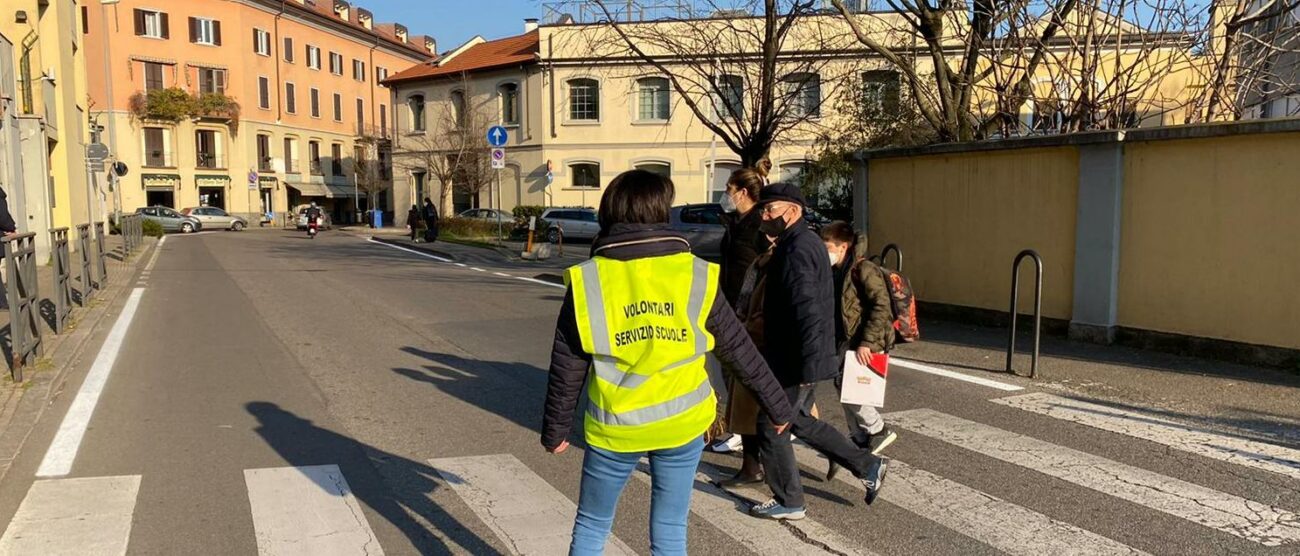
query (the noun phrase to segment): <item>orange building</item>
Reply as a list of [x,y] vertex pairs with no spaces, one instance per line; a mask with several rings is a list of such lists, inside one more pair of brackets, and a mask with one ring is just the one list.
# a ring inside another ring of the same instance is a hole
[[342,0],[188,0],[180,3],[125,0],[107,5],[96,0],[82,0],[92,114],[104,127],[113,155],[130,169],[117,183],[122,211],[153,205],[174,207],[213,206],[260,221],[280,223],[296,205],[314,201],[332,211],[336,222],[351,220],[355,209],[365,210],[369,203],[393,211],[388,189],[391,176],[388,141],[393,125],[390,91],[380,83],[391,73],[434,58],[437,43],[430,37],[411,35],[403,25],[375,23],[373,13]]

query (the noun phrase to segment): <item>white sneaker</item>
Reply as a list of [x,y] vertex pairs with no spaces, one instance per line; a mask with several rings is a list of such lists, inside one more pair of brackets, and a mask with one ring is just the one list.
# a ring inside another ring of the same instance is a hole
[[722,453],[743,452],[743,442],[740,435],[734,434],[724,440],[718,440],[709,446],[709,451],[717,453]]

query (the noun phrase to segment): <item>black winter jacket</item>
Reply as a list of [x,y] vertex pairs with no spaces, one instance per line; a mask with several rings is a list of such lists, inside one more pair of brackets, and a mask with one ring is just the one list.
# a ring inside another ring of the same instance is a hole
[[835,290],[828,253],[823,241],[800,221],[785,231],[777,238],[772,259],[767,268],[766,296],[764,302],[765,334],[764,357],[784,387],[833,379],[838,375],[838,360],[835,347],[835,304],[840,297]]
[[742,216],[738,213],[729,213],[724,216],[725,232],[721,242],[721,288],[728,302],[734,306],[741,290],[747,271],[759,254],[765,252],[770,247],[770,241],[758,230],[761,219],[761,211],[757,206]]
[[[572,289],[566,292],[557,323],[544,410],[541,443],[547,449],[554,448],[567,438],[572,430],[574,413],[583,387],[589,374],[591,355],[583,351],[575,314]],[[723,295],[717,295],[706,322],[706,329],[715,339],[714,354],[725,364],[736,371],[741,382],[757,394],[760,404],[776,422],[786,423],[793,419],[793,411],[786,396]],[[617,260],[628,260],[690,252],[690,246],[683,236],[669,230],[666,226],[624,225],[620,224],[598,239],[593,249],[597,255]]]

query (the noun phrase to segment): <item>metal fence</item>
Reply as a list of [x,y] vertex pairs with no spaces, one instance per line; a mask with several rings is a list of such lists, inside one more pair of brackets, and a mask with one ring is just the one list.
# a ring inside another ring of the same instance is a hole
[[69,230],[66,226],[50,230],[53,249],[54,277],[54,310],[53,327],[55,334],[62,334],[66,329],[72,308],[72,300],[70,252],[68,234]]
[[80,306],[85,307],[92,296],[95,286],[93,280],[91,266],[91,239],[90,234],[91,224],[81,224],[76,226],[77,234],[77,242],[79,278]]
[[98,265],[98,276],[94,283],[97,289],[103,289],[106,285],[108,280],[106,259],[107,255],[104,245],[104,222],[100,221],[94,226],[94,230]]
[[128,258],[141,247],[143,241],[142,218],[138,213],[131,215],[125,215],[121,217],[120,232],[124,240],[124,258]]
[[6,291],[10,314],[10,331],[12,350],[12,377],[17,382],[23,381],[23,369],[33,358],[43,356],[42,330],[39,321],[40,311],[35,254],[35,234],[30,232],[3,238],[3,246],[7,277]]

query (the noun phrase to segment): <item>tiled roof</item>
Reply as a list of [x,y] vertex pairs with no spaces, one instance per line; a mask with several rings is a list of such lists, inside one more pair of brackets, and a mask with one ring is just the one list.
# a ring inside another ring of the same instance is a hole
[[469,72],[474,72],[533,63],[539,50],[539,32],[533,31],[526,34],[477,44],[454,56],[440,65],[430,62],[418,64],[389,77],[384,83],[390,83],[423,79]]
[[424,49],[423,42],[417,44],[413,42],[404,43],[396,36],[394,24],[372,23],[373,29],[367,29],[360,23],[359,18],[358,6],[352,4],[348,11],[349,19],[345,20],[339,18],[333,11],[334,4],[332,0],[309,0],[304,5],[296,2],[287,2],[286,6],[317,14],[332,21],[340,23],[365,33],[377,36],[391,45],[429,58],[435,55]]

